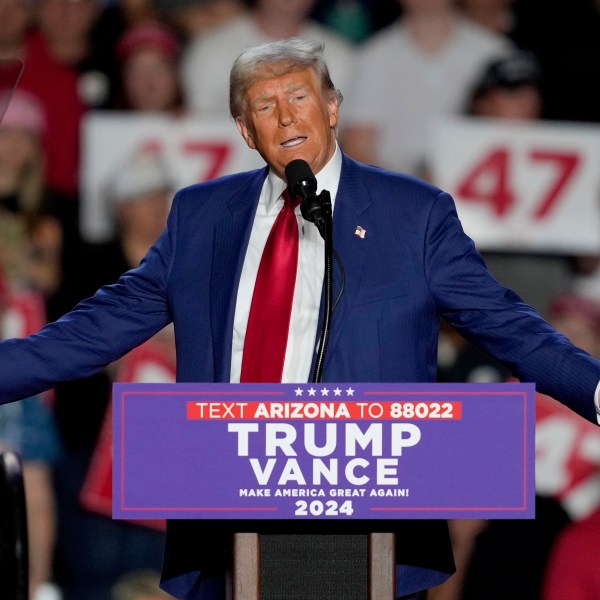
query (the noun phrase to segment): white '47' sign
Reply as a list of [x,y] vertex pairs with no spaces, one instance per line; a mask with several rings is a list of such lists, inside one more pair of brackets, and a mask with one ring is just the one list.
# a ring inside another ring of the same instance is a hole
[[431,164],[433,182],[453,195],[463,227],[480,249],[572,254],[590,254],[600,252],[600,126],[543,122],[521,123],[491,119],[453,118],[436,123],[432,128]]

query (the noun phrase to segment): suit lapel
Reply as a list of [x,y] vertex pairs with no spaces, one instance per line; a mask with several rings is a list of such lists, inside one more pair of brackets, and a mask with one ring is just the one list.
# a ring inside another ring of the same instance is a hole
[[249,185],[245,182],[243,187],[231,191],[228,203],[228,211],[215,225],[211,289],[211,323],[212,327],[216,382],[229,382],[230,376],[232,335],[237,294],[241,273],[252,226],[262,187],[267,172],[266,168],[258,171],[252,176]]
[[[359,165],[344,155],[339,186],[335,203],[333,223],[333,244],[341,258],[345,273],[345,289],[341,299],[333,314],[327,356],[331,356],[335,351],[339,338],[342,324],[356,294],[360,287],[361,278],[371,240],[374,231],[370,208],[372,204],[371,194],[364,184]],[[341,277],[339,269],[334,260],[334,301],[341,287]],[[357,226],[361,226],[367,233],[363,240],[355,233]],[[320,336],[323,313],[323,304],[321,304],[318,332]],[[328,363],[326,359],[324,372],[326,376]]]
[[[231,362],[231,349],[236,300],[245,255],[260,194],[267,172],[266,168],[255,173],[247,184],[242,187],[229,191],[228,210],[215,225],[214,246],[213,250],[210,312],[213,341],[216,381],[229,382]],[[347,311],[360,287],[360,283],[370,243],[369,235],[374,233],[369,209],[372,203],[371,194],[364,184],[359,165],[344,155],[339,187],[337,193],[333,223],[334,245],[343,262],[346,282],[343,296],[333,315],[331,331],[327,355],[331,356],[335,350]],[[341,286],[340,272],[334,261],[334,299]],[[368,232],[363,240],[355,234],[356,226],[362,227]],[[323,316],[323,306],[321,305],[318,331],[319,335]]]

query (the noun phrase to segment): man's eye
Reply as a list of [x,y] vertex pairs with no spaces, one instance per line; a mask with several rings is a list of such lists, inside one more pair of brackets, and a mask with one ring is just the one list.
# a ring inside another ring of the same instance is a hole
[[268,111],[271,107],[273,105],[269,104],[265,104],[267,105],[262,105],[257,108],[258,112],[264,112]]

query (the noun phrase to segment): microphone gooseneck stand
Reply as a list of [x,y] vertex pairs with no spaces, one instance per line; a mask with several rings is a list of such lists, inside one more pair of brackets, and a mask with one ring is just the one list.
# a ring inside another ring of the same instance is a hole
[[323,369],[330,333],[332,313],[334,308],[333,297],[333,259],[332,208],[330,195],[327,190],[323,190],[319,196],[312,196],[301,204],[301,211],[304,218],[315,223],[325,243],[324,260],[324,311],[320,338],[313,375],[313,382],[318,383],[322,381]]
[[[332,313],[340,299],[343,293],[345,285],[345,274],[341,260],[333,246],[332,217],[332,205],[329,191],[324,190],[317,196],[317,181],[308,163],[300,158],[290,162],[286,167],[285,172],[291,194],[302,199],[300,206],[302,215],[305,220],[315,223],[325,243],[324,259],[325,263],[324,276],[324,312],[312,382],[317,383],[322,382],[323,369],[330,333]],[[337,298],[333,303],[333,258],[334,256],[340,268],[341,278],[341,288]]]

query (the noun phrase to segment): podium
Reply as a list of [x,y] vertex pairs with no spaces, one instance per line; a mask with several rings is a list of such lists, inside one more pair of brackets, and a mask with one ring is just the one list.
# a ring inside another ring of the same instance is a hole
[[[389,600],[395,598],[395,539],[392,533],[377,533],[342,536],[330,535],[317,536],[300,534],[292,535],[237,533],[234,537],[234,554],[232,600],[272,600],[285,598],[310,600],[318,598],[353,600]],[[321,585],[324,578],[327,589],[320,588],[322,595],[316,596],[306,589],[306,581],[316,566],[318,571],[317,585]],[[322,555],[330,558],[326,565],[319,565],[317,561]],[[311,551],[317,560],[310,560]],[[295,555],[296,560],[290,560],[290,555]]]
[[[452,571],[445,518],[533,518],[535,514],[535,387],[531,384],[327,384],[115,384],[113,396],[113,517],[129,519],[197,519],[199,532],[209,520],[213,532],[234,532],[233,570],[228,581],[230,597],[240,600],[388,600],[441,582]],[[199,534],[178,525],[177,530],[185,535],[184,545],[201,543]],[[203,570],[200,564],[188,566],[195,571]],[[211,546],[205,547],[205,556],[210,559]]]

